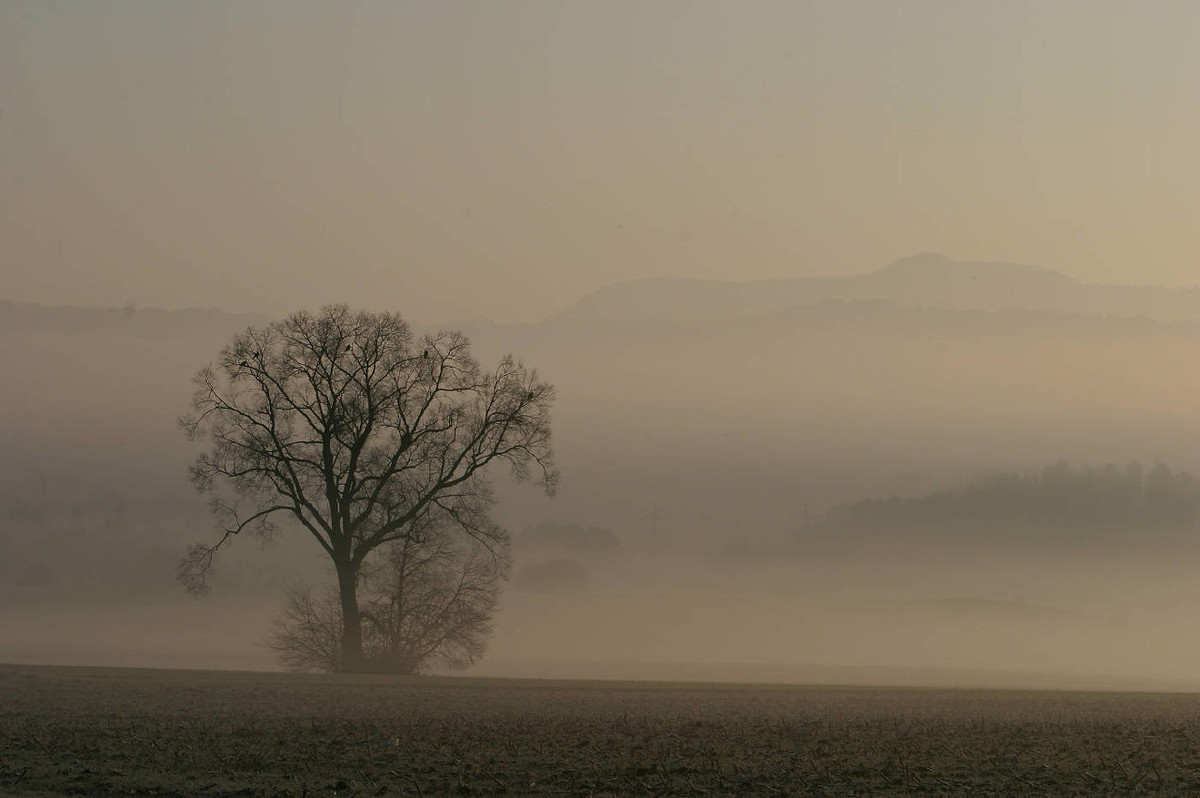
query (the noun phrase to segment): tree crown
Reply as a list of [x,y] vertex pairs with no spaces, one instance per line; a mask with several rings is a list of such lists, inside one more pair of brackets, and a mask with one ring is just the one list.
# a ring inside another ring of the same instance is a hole
[[209,495],[225,530],[217,545],[196,544],[180,566],[179,578],[192,591],[203,591],[214,553],[232,536],[248,529],[270,535],[281,512],[307,530],[334,560],[356,570],[373,550],[438,523],[453,523],[486,545],[501,534],[486,514],[493,497],[485,473],[494,464],[504,462],[518,481],[532,478],[551,494],[557,481],[551,445],[550,411],[554,388],[509,355],[488,372],[471,356],[469,340],[459,332],[439,332],[416,338],[398,314],[357,311],[334,304],[313,313],[300,311],[265,327],[246,329],[219,353],[218,360],[197,372],[190,413],[180,421],[189,439],[208,445],[191,467],[192,482]]

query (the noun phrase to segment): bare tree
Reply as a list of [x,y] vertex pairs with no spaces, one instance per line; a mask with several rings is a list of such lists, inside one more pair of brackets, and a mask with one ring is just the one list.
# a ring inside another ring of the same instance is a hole
[[[511,564],[506,551],[499,557],[478,542],[443,525],[424,534],[412,535],[382,547],[374,563],[365,566],[359,593],[360,613],[364,619],[363,643],[366,670],[411,675],[435,665],[463,669],[478,660],[485,650],[502,583]],[[283,666],[297,670],[341,670],[339,639],[342,631],[339,596],[332,586],[314,595],[311,589],[301,586],[288,591],[285,608],[268,643],[278,654]]]
[[193,545],[179,565],[178,577],[191,592],[204,592],[215,553],[232,537],[246,530],[269,536],[276,531],[276,519],[283,515],[308,533],[330,557],[337,579],[341,626],[339,668],[364,671],[363,620],[357,593],[367,559],[377,550],[445,526],[458,529],[498,555],[503,533],[487,516],[494,497],[485,474],[493,464],[505,463],[519,481],[533,477],[551,494],[555,485],[549,414],[554,390],[531,370],[506,355],[493,371],[484,371],[471,355],[468,338],[457,332],[441,332],[415,340],[407,324],[396,314],[356,312],[337,304],[313,313],[299,312],[266,327],[246,329],[219,353],[218,362],[197,372],[191,413],[180,421],[190,439],[208,445],[190,470],[195,487],[212,496],[212,506],[225,531],[215,543]]

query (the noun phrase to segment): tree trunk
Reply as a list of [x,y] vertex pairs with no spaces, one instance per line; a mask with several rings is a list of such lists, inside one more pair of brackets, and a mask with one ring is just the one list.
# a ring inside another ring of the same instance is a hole
[[341,643],[340,670],[344,672],[357,673],[367,671],[367,664],[363,650],[362,619],[357,600],[357,570],[351,563],[338,561],[335,565],[337,572],[343,625]]

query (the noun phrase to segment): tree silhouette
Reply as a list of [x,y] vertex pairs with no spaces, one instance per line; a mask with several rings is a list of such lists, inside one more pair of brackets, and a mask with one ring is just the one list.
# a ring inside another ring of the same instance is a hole
[[338,667],[349,672],[369,669],[363,647],[363,619],[357,592],[370,556],[434,528],[456,529],[500,556],[507,536],[488,516],[494,498],[486,473],[503,462],[519,481],[534,477],[551,494],[555,485],[549,413],[554,389],[508,355],[491,371],[484,371],[471,355],[469,339],[457,332],[440,332],[415,340],[407,324],[397,314],[356,311],[334,304],[316,313],[299,312],[262,328],[247,328],[219,353],[217,363],[197,372],[191,412],[180,421],[190,440],[204,442],[207,448],[193,464],[190,475],[197,489],[208,494],[224,532],[215,543],[193,545],[179,565],[177,576],[191,592],[204,593],[216,553],[230,538],[247,530],[269,537],[282,516],[309,534],[329,557],[336,573],[341,626]]

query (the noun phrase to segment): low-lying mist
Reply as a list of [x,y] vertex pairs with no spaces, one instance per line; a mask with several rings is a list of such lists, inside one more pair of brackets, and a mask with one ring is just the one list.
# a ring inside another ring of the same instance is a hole
[[596,579],[585,589],[548,594],[514,585],[507,595],[489,658],[477,668],[484,673],[534,672],[544,674],[704,677],[786,680],[884,678],[900,682],[1023,683],[1055,677],[1062,683],[1192,682],[1200,661],[1200,646],[1190,633],[1200,589],[1194,588],[1194,567],[1178,558],[943,556],[931,551],[906,557],[743,562],[647,557],[622,578]]
[[[1200,645],[1192,632],[1200,594],[1194,575],[1200,548],[1150,555],[1069,553],[1026,555],[924,551],[878,557],[865,552],[805,557],[802,551],[745,556],[699,556],[641,551],[620,562],[579,557],[546,561],[518,557],[487,656],[471,672],[484,675],[852,682],[1150,688],[1199,687]],[[247,580],[240,566],[204,600],[189,599],[168,588],[128,595],[70,596],[52,585],[9,586],[1,594],[6,610],[0,618],[0,661],[204,668],[271,669],[278,667],[264,643],[292,577],[277,574],[274,586]],[[310,582],[322,578],[320,564],[308,561]]]
[[[1200,432],[1200,379],[1187,364],[1200,334],[1191,324],[1111,317],[897,308],[883,303],[831,303],[757,319],[670,323],[555,320],[542,325],[467,325],[483,363],[514,351],[556,385],[555,446],[564,479],[552,501],[498,477],[497,520],[513,532],[515,561],[487,655],[473,672],[518,675],[850,681],[1157,686],[1187,684],[1200,669],[1200,647],[1191,631],[1200,600],[1195,515],[1158,530],[1137,517],[1097,532],[1043,520],[1041,526],[999,519],[927,528],[912,520],[837,527],[838,510],[864,500],[958,491],[998,473],[1033,474],[1063,458],[1076,469],[1168,464],[1175,473],[1200,470],[1191,442]],[[328,579],[317,546],[293,529],[273,541],[240,540],[221,557],[212,596],[190,600],[174,581],[175,565],[188,543],[212,537],[212,521],[185,478],[192,451],[175,424],[191,393],[190,378],[246,320],[217,315],[192,334],[120,326],[120,317],[82,331],[46,324],[6,327],[0,350],[9,378],[0,387],[6,413],[0,425],[0,661],[260,668],[277,667],[264,642],[290,585]],[[588,544],[534,540],[548,521],[605,530]]]

